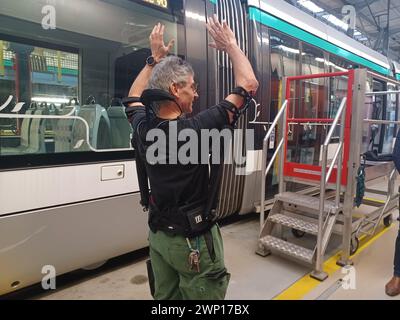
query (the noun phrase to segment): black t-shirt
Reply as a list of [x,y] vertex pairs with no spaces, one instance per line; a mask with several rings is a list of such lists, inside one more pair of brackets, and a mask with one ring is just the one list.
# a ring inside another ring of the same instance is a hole
[[[164,120],[156,117],[151,117],[148,127],[144,107],[138,107],[133,111],[131,121],[134,132],[133,143],[137,150],[136,155],[141,157],[145,162],[147,174],[149,179],[152,198],[159,210],[163,211],[171,209],[187,204],[191,204],[200,200],[207,198],[209,183],[209,166],[198,159],[198,164],[181,164],[178,158],[176,163],[171,163],[169,145],[170,128],[175,128],[178,135],[181,130],[187,129],[191,129],[197,132],[199,140],[199,147],[198,156],[201,157],[200,151],[200,130],[205,129],[216,129],[220,130],[229,125],[229,120],[226,109],[220,105],[229,102],[225,101],[204,111],[191,118],[187,119]],[[167,138],[167,149],[160,149],[155,153],[158,159],[164,159],[164,163],[151,164],[145,158],[146,150],[154,141],[146,142],[146,135],[151,128],[156,128],[162,130]],[[178,149],[188,141],[178,141],[175,137]],[[139,137],[141,143],[137,143]],[[146,148],[143,148],[143,142]]]

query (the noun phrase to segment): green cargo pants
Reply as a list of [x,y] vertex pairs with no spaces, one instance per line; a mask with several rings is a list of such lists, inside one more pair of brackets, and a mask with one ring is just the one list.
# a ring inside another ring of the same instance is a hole
[[[173,236],[160,231],[153,233],[151,230],[149,234],[150,252],[150,256],[152,263],[152,268],[154,273],[155,289],[154,299],[159,300],[178,300],[182,299],[199,300],[203,299],[214,300],[220,300],[224,299],[230,278],[230,274],[226,272],[224,262],[222,237],[218,226],[214,225],[210,230],[212,237],[215,256],[210,254],[206,244],[204,236],[199,236],[200,266],[200,272],[190,269],[189,262],[190,249],[185,238],[179,235]],[[190,239],[192,248],[196,249],[197,243],[196,238]]]

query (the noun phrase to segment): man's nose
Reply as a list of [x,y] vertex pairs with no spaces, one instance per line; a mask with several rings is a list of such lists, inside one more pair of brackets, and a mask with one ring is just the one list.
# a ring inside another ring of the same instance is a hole
[[199,97],[198,93],[196,91],[194,95],[194,100],[197,100]]

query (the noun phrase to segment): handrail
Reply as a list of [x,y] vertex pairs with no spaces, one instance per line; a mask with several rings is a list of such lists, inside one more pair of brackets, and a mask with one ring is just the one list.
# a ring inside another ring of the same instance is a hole
[[381,211],[379,216],[376,220],[376,222],[373,222],[374,224],[373,230],[368,232],[364,232],[368,235],[372,235],[375,233],[376,229],[380,222],[385,212],[387,207],[392,199],[392,196],[393,190],[391,190],[391,183],[396,174],[397,170],[396,168],[393,168],[389,176],[388,183],[388,188],[387,197],[384,205]]
[[279,119],[282,115],[286,108],[288,102],[289,101],[285,100],[280,110],[274,120],[271,126],[267,132],[266,136],[264,138],[263,143],[266,144],[266,142],[269,138],[273,130],[276,126]]
[[400,92],[400,91],[377,91],[375,92],[366,92],[365,95],[368,96],[380,95],[393,94],[399,94]]
[[276,157],[279,151],[281,153],[281,157],[283,157],[282,148],[285,137],[285,128],[286,124],[285,121],[282,121],[283,127],[283,134],[277,148],[274,153],[266,170],[263,169],[266,167],[267,155],[267,147],[268,141],[279,120],[283,116],[283,120],[285,120],[287,104],[288,104],[288,100],[285,100],[280,109],[272,124],[263,140],[262,160],[261,167],[262,178],[261,185],[261,189],[260,212],[260,233],[261,233],[265,218],[265,212],[264,208],[265,204],[265,182],[266,176],[272,166],[272,164]]
[[369,119],[365,119],[362,121],[366,123],[379,124],[400,124],[400,121],[392,120],[383,120]]
[[[323,222],[325,199],[325,193],[326,185],[333,171],[333,168],[336,162],[338,162],[337,169],[335,204],[337,208],[340,199],[341,177],[341,170],[343,154],[343,141],[345,121],[345,115],[344,111],[347,99],[345,96],[341,102],[340,106],[329,131],[322,147],[322,159],[321,170],[320,191],[319,212],[318,225],[317,246],[316,265],[318,266],[322,265],[322,238]],[[328,146],[340,118],[341,118],[340,144],[330,165],[327,174],[326,170],[327,164],[327,156]]]
[[[340,142],[338,147],[336,151],[333,159],[331,163],[336,163],[337,158],[342,149],[343,145],[343,142]],[[329,181],[329,179],[334,168],[334,166],[332,165],[330,166],[329,167],[328,172],[325,179],[325,183],[326,185]]]
[[283,144],[284,140],[283,138],[282,138],[279,143],[278,146],[275,151],[269,162],[269,163],[265,172],[265,174],[266,176],[269,171],[278,153],[278,152],[281,148]]
[[334,119],[329,132],[324,142],[324,146],[326,146],[328,145],[330,141],[335,128],[336,127],[340,117],[341,116],[345,106],[346,100],[347,102],[347,97],[344,97],[342,100],[339,108],[337,114]]

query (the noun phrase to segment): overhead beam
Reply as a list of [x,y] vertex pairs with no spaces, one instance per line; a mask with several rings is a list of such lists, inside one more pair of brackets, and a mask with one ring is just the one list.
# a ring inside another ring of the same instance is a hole
[[[348,1],[341,1],[348,5],[352,5],[357,11],[362,10],[367,7],[367,6],[379,1],[382,1],[380,0],[370,0],[367,2],[364,0],[364,2],[352,4],[347,2]],[[336,8],[333,10],[341,11],[341,7],[340,8]]]
[[[353,3],[350,3],[346,0],[341,0],[344,6],[345,5],[351,5],[355,7],[356,8],[357,16],[363,18],[364,20],[365,21],[374,26],[375,26],[378,31],[379,31],[379,27],[377,24],[377,23],[373,16],[372,18],[361,12],[360,13],[361,8],[352,4]],[[332,11],[332,13],[336,13],[340,15],[341,15],[341,11],[342,7],[338,8],[332,8],[330,11]],[[365,2],[365,4],[362,8],[364,8],[368,5],[366,4],[371,4],[377,1],[382,1],[380,0],[369,0],[369,2]],[[329,11],[330,10],[327,10],[323,7],[321,7],[327,11]],[[319,4],[317,1],[316,3],[319,5]],[[366,1],[368,0],[363,0]]]
[[363,32],[366,37],[367,35],[367,40],[371,48],[373,47],[371,40],[371,36],[370,38],[369,33],[366,32],[364,27],[363,20],[359,18],[358,19],[360,23],[360,30]]
[[[399,33],[400,31],[400,27],[396,27],[398,28],[394,28],[390,29],[389,27],[389,36],[393,36]],[[374,37],[378,36],[379,32],[380,31],[373,31],[373,32],[371,31],[367,32],[364,30],[360,30],[363,31],[365,31],[363,32],[367,35],[371,35],[369,36]],[[360,22],[361,25],[361,20],[359,20]]]
[[387,10],[387,23],[384,34],[383,43],[383,52],[387,57],[389,50],[390,38],[389,34],[390,24],[390,12],[391,0],[386,0],[388,1]]
[[369,0],[364,0],[366,3],[372,18],[373,18],[374,21],[376,26],[377,26],[378,30],[380,27],[380,25],[378,24],[372,11],[370,5],[371,3],[372,5],[372,2],[370,3]]

